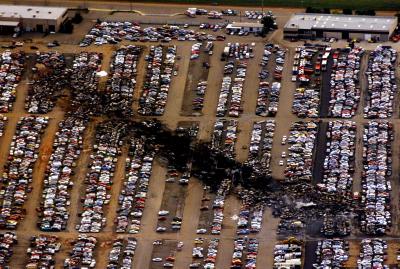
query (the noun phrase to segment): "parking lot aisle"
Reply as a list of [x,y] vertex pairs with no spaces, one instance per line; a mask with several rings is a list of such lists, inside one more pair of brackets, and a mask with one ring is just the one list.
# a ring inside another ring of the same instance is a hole
[[139,97],[140,99],[142,89],[146,74],[146,71],[147,61],[145,61],[145,57],[149,52],[149,47],[147,46],[141,45],[142,49],[142,52],[140,57],[138,63],[137,69],[136,84],[133,95],[133,110],[136,116],[139,106]]
[[11,269],[12,268],[19,268],[25,268],[25,267],[27,260],[27,255],[26,251],[30,244],[29,240],[32,235],[33,234],[26,234],[22,235],[18,233],[17,232],[18,242],[13,248],[13,254],[9,263]]
[[126,142],[121,149],[122,153],[118,158],[115,169],[113,180],[113,184],[110,193],[111,196],[109,205],[106,208],[105,216],[107,220],[104,230],[106,232],[111,232],[115,229],[114,225],[114,221],[117,215],[117,209],[119,208],[118,199],[120,192],[125,181],[125,167],[126,159],[128,156],[128,146]]
[[203,191],[203,184],[197,179],[191,178],[188,185],[186,198],[184,202],[185,204],[182,220],[182,226],[179,235],[183,238],[189,238],[193,236],[196,232],[196,228],[198,224],[200,214],[200,210]]
[[[397,265],[397,252],[399,249],[400,244],[398,242],[391,240],[389,242],[388,240],[387,258],[386,264],[391,265]],[[398,268],[397,266],[395,267],[390,267],[393,268]]]
[[348,261],[344,264],[345,266],[345,268],[356,268],[357,266],[357,260],[359,256],[360,252],[360,241],[356,240],[350,240],[349,243],[349,257]]
[[[263,56],[264,44],[263,42],[257,42],[254,51],[254,58],[250,59],[248,62],[245,81],[244,85],[242,103],[243,112],[243,116],[249,115],[254,116],[255,114],[256,107],[258,95],[257,91],[258,91],[259,80],[258,75],[260,71],[260,63]],[[271,77],[273,72],[270,72]]]
[[361,180],[363,169],[363,144],[362,139],[363,141],[364,125],[362,121],[356,123],[357,127],[356,134],[356,139],[355,160],[355,169],[353,177],[353,192],[360,192],[361,190]]
[[358,106],[358,107],[355,118],[363,118],[363,110],[366,104],[366,97],[368,89],[368,82],[367,77],[365,74],[366,71],[368,66],[368,54],[370,54],[366,51],[363,56],[361,60],[361,65],[359,77],[360,95],[360,100]]
[[81,208],[81,204],[80,199],[83,197],[85,188],[84,180],[86,175],[88,165],[90,161],[90,154],[92,153],[92,149],[95,133],[95,126],[98,124],[92,120],[88,125],[85,131],[83,138],[83,149],[77,162],[75,170],[75,174],[73,177],[74,186],[73,187],[70,194],[71,199],[71,204],[69,208],[70,214],[67,226],[67,232],[76,232],[75,227],[79,221],[78,215],[77,215]]
[[50,118],[49,123],[46,129],[44,134],[41,138],[41,145],[40,145],[38,158],[33,169],[32,180],[31,186],[33,187],[32,192],[28,196],[27,200],[24,207],[26,210],[26,214],[25,218],[18,229],[24,231],[33,231],[38,230],[36,225],[37,219],[38,221],[37,214],[38,214],[34,208],[38,207],[41,200],[41,196],[42,192],[44,175],[48,162],[52,152],[55,134],[58,130],[59,123],[64,117],[58,117],[54,118]]
[[281,155],[283,151],[287,152],[288,145],[281,145],[282,137],[285,136],[289,137],[289,131],[291,124],[297,120],[299,120],[292,112],[293,95],[296,87],[295,83],[290,80],[291,74],[291,70],[293,65],[294,59],[294,50],[290,49],[287,53],[284,67],[282,77],[288,79],[283,79],[282,84],[279,101],[279,106],[277,114],[275,118],[276,122],[275,132],[271,154],[272,154],[271,163],[272,177],[278,179],[283,179],[283,176],[285,165],[279,167],[279,160],[281,160]]
[[222,225],[221,238],[218,249],[219,249],[215,268],[230,268],[232,258],[232,254],[234,249],[234,238],[236,237],[237,219],[235,216],[237,217],[239,213],[241,202],[237,197],[233,195],[229,195],[226,200],[225,204],[223,224]]
[[222,44],[216,43],[213,54],[215,55],[210,58],[210,64],[211,66],[209,72],[208,81],[208,85],[206,93],[204,99],[204,104],[203,112],[204,116],[209,117],[214,117],[216,112],[217,104],[220,92],[225,62],[220,61],[220,57],[223,51],[224,47],[224,43]]
[[185,43],[177,45],[177,56],[181,56],[181,60],[176,60],[175,64],[175,68],[179,65],[178,75],[172,77],[172,81],[169,89],[167,102],[164,114],[161,118],[166,120],[169,127],[169,121],[177,119],[180,114],[184,93],[189,66],[190,57],[191,49],[191,43]]
[[[192,251],[194,244],[193,239],[192,239],[195,235],[198,224],[200,213],[199,209],[201,205],[201,203],[203,188],[202,184],[198,179],[191,178],[188,187],[187,191],[188,195],[186,196],[184,213],[183,211],[182,225],[181,229],[178,235],[179,240],[184,242],[184,246],[182,251],[178,252],[176,257],[175,268],[188,268],[188,267],[192,260]],[[198,236],[201,237],[201,235]]]
[[238,132],[236,146],[236,160],[240,162],[244,162],[247,160],[249,148],[248,147],[251,138],[251,134],[253,127],[253,122],[249,120],[239,120],[238,127]]
[[273,217],[271,209],[267,208],[264,213],[263,217],[262,228],[260,232],[256,236],[259,240],[260,243],[257,257],[257,261],[256,266],[263,268],[273,268],[273,255],[274,247],[277,241],[277,236],[276,231],[279,223],[279,219]]
[[140,237],[142,238],[138,239],[138,243],[133,261],[133,268],[148,269],[151,260],[153,248],[153,240],[148,237]]
[[164,190],[165,188],[165,180],[166,168],[160,165],[159,161],[154,161],[153,168],[149,184],[149,189],[143,214],[141,221],[140,232],[145,238],[148,237],[154,238],[151,235],[155,234],[156,225],[157,225],[158,212],[160,208]]

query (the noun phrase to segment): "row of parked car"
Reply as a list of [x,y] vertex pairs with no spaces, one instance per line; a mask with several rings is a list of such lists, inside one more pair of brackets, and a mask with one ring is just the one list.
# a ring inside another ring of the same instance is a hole
[[168,97],[168,94],[174,70],[176,54],[176,46],[170,46],[166,48],[162,46],[151,46],[149,55],[146,56],[147,66],[147,72],[145,81],[143,87],[141,96],[139,100],[139,107],[138,112],[142,115],[163,115]]
[[69,256],[65,259],[64,264],[65,269],[88,268],[95,268],[96,264],[95,255],[95,249],[97,244],[97,240],[95,237],[84,234],[80,234],[77,239],[73,242],[73,247],[71,252],[69,252]]
[[312,118],[316,118],[319,116],[320,98],[320,90],[316,88],[312,87],[296,88],[295,90],[293,103],[292,108],[292,112],[296,115],[301,118],[305,118],[307,117]]
[[303,251],[302,249],[303,243],[293,238],[277,243],[274,248],[274,265],[273,269],[294,268],[301,268]]
[[93,152],[90,157],[91,161],[85,180],[86,187],[84,196],[81,200],[83,206],[82,211],[79,215],[81,217],[80,224],[77,225],[77,230],[82,233],[88,233],[86,232],[96,233],[100,232],[106,223],[106,219],[104,216],[104,208],[110,201],[111,195],[109,192],[113,183],[113,178],[115,169],[115,165],[118,157],[121,153],[121,148],[122,142],[121,138],[125,130],[126,126],[122,123],[118,124],[112,121],[106,121],[98,124],[96,131],[96,138]]
[[17,235],[13,232],[6,232],[0,234],[0,267],[6,269],[11,268],[9,267],[10,261],[10,260],[14,252],[14,248],[18,243]]
[[197,111],[201,111],[203,109],[204,105],[204,98],[207,88],[208,82],[205,80],[199,80],[198,82],[195,90],[196,94],[196,98],[194,98],[192,102],[192,106],[193,110]]
[[365,50],[359,47],[352,48],[340,49],[335,50],[333,54],[333,69],[331,74],[330,89],[329,115],[333,117],[346,118],[350,118],[355,115],[359,103],[361,90],[360,91],[359,80],[361,64],[361,59],[365,51]]
[[[277,113],[278,107],[280,90],[281,86],[279,82],[272,82],[272,78],[281,81],[283,69],[283,65],[285,61],[285,57],[286,51],[282,49],[277,45],[269,44],[265,44],[264,49],[263,56],[260,64],[261,68],[259,75],[260,83],[259,83],[257,103],[256,110],[256,115],[263,116],[273,116]],[[272,77],[268,70],[268,66],[271,66],[270,59],[271,55],[275,55],[274,70],[274,74]],[[272,87],[270,87],[270,82],[272,83]]]
[[166,25],[159,27],[147,26],[149,27],[143,27],[134,22],[122,21],[117,21],[113,22],[97,22],[80,43],[81,47],[89,46],[93,43],[98,46],[106,44],[117,44],[122,41],[125,40],[136,42],[138,41],[143,42],[169,42],[173,39],[180,41],[187,41],[220,40],[224,40],[209,34],[195,31],[186,27],[181,27],[174,25]]
[[73,182],[71,179],[74,173],[74,167],[83,147],[83,134],[87,124],[87,119],[76,116],[67,116],[63,121],[59,123],[59,128],[53,143],[53,151],[50,157],[48,165],[46,169],[42,194],[42,202],[40,208],[38,227],[43,231],[60,231],[65,230],[70,215],[68,208],[70,204],[70,190],[73,186]]
[[49,122],[49,117],[41,117],[30,116],[26,117],[21,117],[16,127],[16,131],[11,143],[9,154],[3,173],[1,180],[3,184],[4,188],[0,196],[2,200],[0,207],[0,228],[16,229],[19,221],[23,219],[26,213],[23,207],[28,195],[32,188],[31,184],[34,164],[38,158],[38,153],[42,135]]
[[16,97],[16,89],[21,79],[24,69],[25,57],[25,53],[21,51],[14,51],[6,50],[1,53],[0,58],[0,112],[5,113],[11,111]]
[[391,208],[390,197],[391,185],[388,177],[392,175],[392,142],[394,138],[393,124],[385,121],[381,122],[371,121],[365,127],[363,137],[363,162],[364,170],[362,174],[362,194],[361,201],[364,207],[364,213],[361,217],[361,229],[365,234],[376,235],[385,234],[390,228],[391,224]]
[[211,143],[211,149],[221,153],[225,156],[232,159],[235,157],[235,145],[237,137],[237,131],[238,121],[234,120],[218,119],[215,123]]
[[298,46],[296,50],[292,72],[292,81],[301,85],[295,90],[294,99],[292,107],[292,112],[299,117],[304,118],[306,117],[315,118],[319,116],[320,97],[320,84],[321,64],[316,64],[316,59],[317,57],[322,59],[323,47],[305,46]]
[[110,71],[109,78],[107,81],[107,85],[106,89],[109,99],[107,110],[110,111],[119,111],[121,108],[126,111],[130,111],[132,106],[134,93],[136,85],[137,67],[142,48],[138,46],[133,46],[131,45],[126,47],[121,48],[116,51],[113,59],[110,65]]
[[65,71],[66,65],[65,57],[63,54],[56,52],[37,52],[35,56],[35,67],[32,68],[33,76],[33,81],[30,85],[26,99],[25,106],[26,110],[30,113],[38,113],[45,114],[51,111],[55,105],[57,98],[61,93],[61,92],[67,84],[68,79],[69,79]]
[[385,240],[378,238],[372,239],[363,239],[360,244],[360,256],[357,261],[357,265],[359,269],[367,269],[374,268],[389,269],[389,266],[385,264],[387,257],[387,247],[388,249],[387,243]]
[[211,227],[211,234],[219,235],[222,229],[222,224],[224,216],[224,208],[226,196],[228,195],[230,190],[231,184],[230,180],[226,180],[222,181],[218,189],[214,200],[212,205],[213,211],[213,217]]
[[271,154],[273,140],[275,128],[275,120],[266,120],[264,121],[259,121],[254,123],[249,147],[249,153],[248,157],[247,164],[253,168],[254,172],[261,174],[267,175],[271,174],[270,164],[272,155]]
[[97,74],[100,70],[103,56],[101,53],[91,52],[80,52],[74,59],[73,64],[69,78],[69,83],[72,95],[71,106],[74,111],[78,114],[87,113],[87,112],[83,110],[88,110],[92,113],[96,113],[103,112],[103,108],[99,105],[100,101],[98,95],[97,96],[99,77]]
[[145,151],[145,140],[132,138],[130,142],[129,156],[126,160],[126,172],[124,184],[118,199],[119,209],[118,207],[117,214],[116,231],[121,233],[126,232],[134,234],[138,233],[140,229],[140,221],[144,209],[145,203],[147,197],[148,187],[152,171],[154,153]]
[[289,152],[286,167],[284,171],[285,181],[290,182],[310,182],[312,178],[313,158],[313,152],[316,140],[318,125],[315,121],[306,122],[300,121],[292,124],[290,130],[290,134],[288,139],[289,147]]
[[316,262],[314,266],[315,269],[336,268],[343,268],[345,263],[349,258],[349,252],[348,254],[349,247],[349,242],[342,239],[326,239],[324,240],[318,241],[317,245],[316,254],[317,255]]
[[219,240],[218,238],[212,238],[214,239],[210,239],[207,250],[206,258],[204,260],[204,264],[203,268],[206,269],[215,269],[215,265],[217,257],[218,252],[218,248]]
[[393,112],[394,100],[397,89],[395,70],[396,67],[397,51],[389,46],[378,46],[374,51],[370,52],[368,63],[368,67],[366,72],[368,81],[367,102],[366,106],[364,108],[364,118],[388,118],[392,116]]
[[328,129],[326,135],[327,140],[326,145],[326,155],[324,161],[324,171],[322,180],[325,188],[329,192],[349,193],[351,191],[353,179],[355,154],[356,134],[356,126],[355,122],[349,121],[330,121],[328,124]]
[[108,260],[107,269],[128,269],[132,268],[133,262],[133,257],[134,257],[137,244],[136,238],[128,238],[126,239],[118,239],[114,240],[111,250],[108,256]]
[[45,235],[40,235],[36,236],[32,236],[30,240],[30,246],[27,250],[28,257],[28,261],[25,267],[26,269],[41,268],[55,268],[55,254],[61,249],[61,244],[57,236]]

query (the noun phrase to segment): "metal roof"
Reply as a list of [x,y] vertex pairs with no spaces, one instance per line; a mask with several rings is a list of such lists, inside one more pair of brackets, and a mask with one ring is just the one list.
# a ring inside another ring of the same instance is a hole
[[12,5],[0,5],[0,20],[14,18],[31,19],[33,18],[50,20],[60,18],[67,10],[67,8],[63,7],[39,6]]
[[392,31],[397,24],[397,18],[390,16],[365,16],[353,15],[331,14],[296,13],[289,19],[284,28],[286,30],[294,29],[293,30],[299,29],[310,30],[312,29],[317,30],[334,30],[361,31],[388,32]]
[[19,22],[17,21],[0,21],[0,26],[10,26],[14,27],[18,26]]

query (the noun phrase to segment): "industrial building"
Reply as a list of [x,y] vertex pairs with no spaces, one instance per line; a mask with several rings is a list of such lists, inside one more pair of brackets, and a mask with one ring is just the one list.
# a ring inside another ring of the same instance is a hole
[[284,26],[284,38],[303,38],[307,39],[322,38],[353,39],[367,40],[374,39],[377,41],[388,41],[396,27],[398,22],[396,17],[392,16],[363,16],[353,15],[331,14],[298,13],[297,13],[296,12]]
[[259,23],[245,22],[232,22],[232,23],[227,25],[226,29],[231,31],[235,31],[240,32],[240,31],[252,33],[261,33],[263,28],[263,24]]
[[24,31],[29,32],[58,32],[61,24],[67,19],[67,8],[61,7],[39,6],[10,5],[9,5],[0,5],[0,34],[7,34]]

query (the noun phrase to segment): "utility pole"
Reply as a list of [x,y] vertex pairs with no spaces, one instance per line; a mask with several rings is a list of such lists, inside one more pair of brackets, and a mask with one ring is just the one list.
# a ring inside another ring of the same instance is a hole
[[262,15],[264,12],[264,0],[262,0]]

